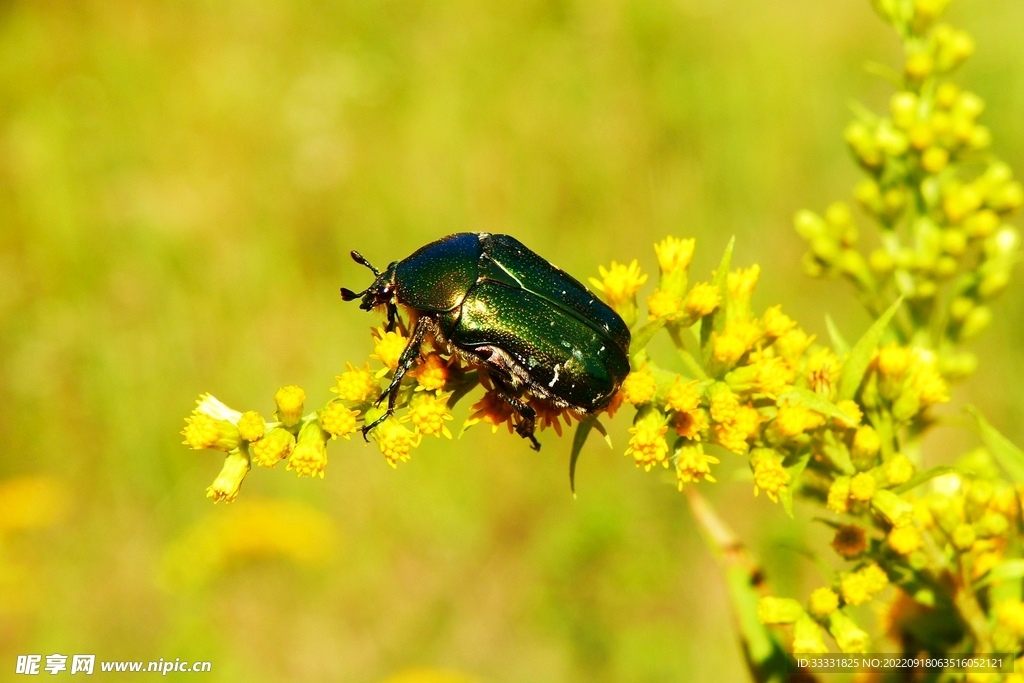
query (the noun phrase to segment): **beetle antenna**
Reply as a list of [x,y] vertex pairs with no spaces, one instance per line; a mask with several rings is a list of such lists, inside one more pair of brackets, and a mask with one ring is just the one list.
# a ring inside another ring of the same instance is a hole
[[347,288],[342,287],[340,291],[343,301],[351,301],[358,298],[362,297],[368,289],[361,292],[355,292]]
[[364,257],[357,251],[353,250],[350,254],[351,258],[357,263],[366,267],[371,270],[374,274],[376,276],[380,274],[380,271],[375,267]]

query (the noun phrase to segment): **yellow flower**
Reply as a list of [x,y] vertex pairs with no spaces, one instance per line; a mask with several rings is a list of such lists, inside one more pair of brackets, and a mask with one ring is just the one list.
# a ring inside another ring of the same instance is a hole
[[745,432],[738,428],[735,423],[721,423],[715,425],[712,429],[712,436],[713,440],[724,448],[735,453],[741,454],[745,453],[747,449],[746,436]]
[[711,390],[710,411],[711,418],[716,422],[721,423],[727,423],[731,424],[736,418],[737,412],[739,405],[737,397],[728,386],[723,383],[714,384]]
[[383,328],[376,328],[373,332],[375,343],[374,351],[370,357],[381,361],[385,367],[376,374],[377,378],[383,377],[388,371],[395,371],[402,353],[407,345],[408,341],[398,329],[387,331]]
[[571,417],[573,412],[567,408],[559,408],[548,401],[542,399],[531,397],[528,402],[530,406],[535,410],[538,428],[542,431],[548,427],[552,427],[558,436],[562,437],[562,429],[560,418],[563,419],[568,427],[572,425]]
[[898,486],[910,480],[914,473],[915,469],[913,463],[905,456],[901,454],[895,454],[885,465],[885,474],[887,482],[891,486]]
[[697,380],[686,382],[681,377],[677,375],[666,396],[666,407],[677,412],[690,412],[696,410],[699,405],[700,399],[697,388],[698,384]]
[[338,402],[331,402],[321,411],[319,417],[322,428],[330,435],[332,439],[336,439],[340,436],[349,439],[351,434],[357,430],[357,418],[361,411],[351,409]]
[[702,431],[708,428],[707,412],[700,408],[687,412],[679,412],[675,414],[674,423],[674,429],[677,434],[682,437],[693,440],[700,441]]
[[497,432],[499,425],[506,424],[510,433],[514,431],[513,418],[513,409],[496,391],[487,391],[480,400],[470,407],[470,417],[465,421],[464,429],[482,421],[491,424],[493,433]]
[[721,294],[719,288],[713,284],[705,283],[697,283],[692,288],[687,295],[685,302],[685,309],[691,316],[702,317],[707,315],[714,311],[719,305],[721,300]]
[[329,436],[320,426],[316,420],[310,420],[303,425],[300,431],[297,442],[290,455],[286,469],[296,471],[297,477],[307,476],[324,478],[324,470],[327,464],[327,457],[326,442]]
[[1024,603],[1016,599],[1012,599],[1001,602],[996,605],[996,618],[998,623],[1008,628],[1018,638],[1024,637]]
[[451,440],[452,435],[444,421],[454,419],[448,410],[447,402],[449,395],[437,395],[425,393],[416,397],[410,404],[408,414],[418,433],[428,436],[435,435],[439,437],[443,435]]
[[780,356],[786,359],[794,362],[800,358],[817,337],[814,335],[809,335],[799,327],[795,327],[785,334],[776,339],[774,346]]
[[22,476],[0,480],[0,534],[6,532],[50,527],[64,519],[69,511],[71,499],[69,488],[58,479],[45,476]]
[[417,369],[414,373],[417,380],[418,385],[416,390],[438,391],[444,388],[448,380],[449,374],[449,364],[438,353],[432,352],[426,356],[425,360]]
[[756,264],[745,270],[741,268],[727,274],[727,287],[731,297],[738,300],[749,299],[757,283],[760,272],[760,266]]
[[237,450],[228,454],[221,470],[211,486],[207,490],[207,498],[213,498],[215,504],[221,501],[228,502],[234,501],[238,494],[243,481],[250,468],[250,460],[246,453]]
[[589,278],[590,283],[603,294],[606,301],[613,307],[631,299],[647,280],[647,275],[642,273],[638,265],[638,261],[634,259],[628,266],[612,261],[611,266],[607,269],[600,265],[598,269],[602,279]]
[[755,384],[758,391],[771,396],[776,396],[782,393],[791,385],[795,378],[795,372],[785,359],[778,357],[770,357],[758,360]]
[[834,396],[841,370],[841,363],[833,351],[828,348],[823,348],[813,354],[808,358],[805,373],[810,389],[825,397]]
[[622,383],[621,389],[624,399],[628,402],[634,405],[641,405],[650,402],[654,397],[657,388],[657,384],[651,371],[645,367],[635,371],[631,372]]
[[277,406],[277,417],[284,425],[289,427],[298,424],[302,417],[305,393],[299,386],[290,385],[279,389],[275,395],[275,402]]
[[794,623],[804,612],[803,607],[796,600],[771,596],[760,597],[757,608],[757,615],[760,622],[767,625]]
[[746,353],[747,347],[739,336],[726,331],[724,334],[713,333],[713,355],[714,359],[723,365],[731,367]]
[[838,554],[847,559],[851,559],[863,553],[868,547],[865,531],[861,527],[854,525],[840,525],[837,529],[831,544],[833,548]]
[[715,482],[715,478],[710,473],[710,464],[719,464],[719,459],[705,454],[701,444],[682,446],[678,452],[676,462],[676,470],[679,490],[682,491],[684,484],[699,482],[702,477],[708,481]]
[[688,269],[695,249],[695,238],[683,239],[667,236],[664,240],[654,245],[658,260],[660,270],[664,275],[675,271]]
[[778,502],[778,495],[784,491],[792,478],[782,465],[782,456],[768,449],[759,449],[751,459],[754,477],[754,495],[757,496],[762,488],[773,502]]
[[238,432],[242,439],[252,442],[257,441],[263,437],[265,432],[265,420],[255,411],[247,411],[240,416],[237,425]]
[[760,426],[764,419],[760,412],[750,404],[739,406],[733,424],[734,428],[746,439],[752,438],[758,435]]
[[888,534],[888,544],[896,553],[906,556],[919,549],[923,545],[923,540],[920,533],[917,528],[911,525],[895,528]]
[[849,511],[849,507],[850,485],[851,481],[850,477],[842,476],[836,478],[830,486],[827,498],[826,507],[830,510],[837,513],[845,513]]
[[955,548],[961,551],[966,551],[971,549],[977,539],[976,533],[970,524],[962,523],[954,528],[951,538],[952,543]]
[[809,616],[804,614],[794,622],[792,648],[794,653],[809,654],[823,654],[829,651],[824,641],[822,628]]
[[793,320],[783,313],[781,305],[776,305],[767,309],[761,319],[761,323],[765,336],[771,338],[777,338],[783,336],[797,325]]
[[260,440],[252,445],[252,458],[258,466],[273,468],[281,460],[289,455],[295,443],[295,437],[284,428],[276,427],[269,432]]
[[877,455],[881,446],[881,440],[878,434],[874,428],[868,425],[865,425],[858,428],[854,435],[852,446],[852,453],[855,457],[862,458],[871,458]]
[[836,404],[837,408],[851,418],[848,420],[838,417],[833,418],[838,427],[846,429],[851,429],[857,427],[863,419],[863,414],[858,404],[853,400],[843,400]]
[[230,452],[238,447],[240,438],[237,427],[229,421],[224,419],[217,419],[205,413],[196,411],[189,417],[185,419],[186,427],[181,433],[185,438],[184,444],[188,445],[193,449],[215,449]]
[[[409,460],[411,450],[419,446],[421,439],[421,435],[408,429],[394,417],[390,417],[370,432],[389,465],[394,469],[399,461],[404,462]],[[372,410],[367,416],[368,422],[373,414]]]
[[809,602],[809,610],[811,614],[818,618],[823,619],[836,610],[839,606],[839,597],[830,587],[819,587],[810,593]]
[[870,639],[869,635],[861,629],[842,610],[837,610],[828,616],[828,629],[842,652],[849,654],[866,652]]
[[855,606],[866,603],[886,588],[889,582],[887,575],[877,564],[872,563],[855,572],[844,574],[840,580],[841,589],[844,601],[849,605]]
[[909,349],[904,347],[899,346],[896,342],[892,343],[879,349],[876,358],[876,365],[880,374],[888,378],[898,379],[903,376],[909,366],[911,358]]
[[870,501],[874,495],[877,488],[877,484],[875,479],[869,472],[860,472],[851,478],[850,487],[850,497],[859,501]]
[[631,435],[625,455],[632,455],[638,467],[643,466],[647,472],[655,465],[661,463],[664,467],[668,466],[668,447],[665,437],[668,427],[663,424],[655,410],[648,416],[641,419],[632,427],[628,430]]
[[919,394],[921,406],[926,406],[950,401],[948,385],[937,370],[933,362],[922,362],[917,364],[911,378],[911,385]]
[[380,391],[378,383],[370,371],[369,362],[365,363],[364,368],[358,368],[347,362],[348,370],[336,377],[337,386],[331,389],[342,399],[356,403],[363,403],[377,398]]
[[824,416],[817,412],[813,411],[798,403],[788,403],[780,406],[773,424],[776,431],[784,437],[793,437],[821,426],[826,422]]
[[656,289],[647,299],[648,310],[650,319],[655,319],[665,317],[676,313],[680,310],[682,303],[681,297],[666,290]]

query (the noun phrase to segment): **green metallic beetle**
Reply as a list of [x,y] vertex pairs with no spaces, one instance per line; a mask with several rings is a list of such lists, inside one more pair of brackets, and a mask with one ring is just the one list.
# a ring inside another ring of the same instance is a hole
[[536,451],[541,447],[534,436],[536,413],[522,398],[528,394],[581,414],[591,414],[607,406],[629,371],[630,332],[623,320],[576,279],[551,264],[511,236],[482,233],[456,233],[426,245],[402,261],[392,262],[382,273],[357,252],[350,253],[354,261],[369,268],[377,278],[362,292],[341,288],[343,300],[362,298],[360,308],[369,311],[380,306],[386,307],[389,331],[396,325],[399,303],[411,311],[412,333],[389,386],[375,403],[388,399],[388,412],[363,428],[363,436],[394,412],[401,381],[419,356],[421,344],[430,333],[442,347],[486,371],[496,389],[518,415],[516,433],[529,440]]

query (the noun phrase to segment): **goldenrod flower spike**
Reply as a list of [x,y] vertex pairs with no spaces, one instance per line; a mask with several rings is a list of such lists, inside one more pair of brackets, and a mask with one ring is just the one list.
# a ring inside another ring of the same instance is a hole
[[376,373],[376,378],[379,379],[389,372],[397,369],[399,359],[408,342],[408,338],[404,337],[400,330],[387,331],[383,328],[376,328],[373,332],[375,343],[374,351],[370,357],[381,361],[385,367]]
[[654,409],[648,409],[628,431],[631,435],[625,454],[633,457],[637,467],[643,466],[647,472],[658,463],[668,468],[668,446],[665,436],[668,429],[664,415]]
[[277,417],[285,427],[292,427],[296,425],[300,422],[302,417],[305,398],[305,392],[298,386],[291,385],[279,389],[275,395],[275,402],[277,406]]
[[289,455],[295,443],[295,437],[291,432],[281,427],[274,427],[263,438],[253,444],[251,450],[252,460],[259,466],[272,468]]
[[214,482],[207,490],[207,497],[213,499],[214,503],[222,501],[228,503],[234,501],[238,494],[242,483],[250,468],[250,462],[248,454],[243,449],[233,451],[227,455],[222,468]]
[[417,432],[425,436],[444,436],[451,439],[452,435],[444,421],[453,419],[447,404],[450,394],[437,394],[426,392],[417,395],[409,405],[409,417]]
[[304,423],[301,429],[295,446],[292,450],[286,469],[295,471],[299,477],[307,476],[324,478],[324,470],[327,464],[327,454],[326,445],[329,435],[320,426],[317,420],[313,419]]
[[330,436],[332,440],[342,437],[349,441],[351,434],[357,430],[358,426],[357,419],[361,411],[351,409],[339,402],[335,401],[328,404],[320,413],[319,418],[321,426]]
[[331,391],[338,394],[338,398],[354,403],[365,403],[376,399],[380,393],[380,388],[377,380],[371,371],[367,360],[363,368],[358,368],[349,363],[345,363],[348,369],[340,375],[335,377],[337,384]]

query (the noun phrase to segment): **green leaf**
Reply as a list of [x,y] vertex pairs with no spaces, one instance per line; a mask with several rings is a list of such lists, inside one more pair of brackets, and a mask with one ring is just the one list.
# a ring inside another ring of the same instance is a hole
[[844,412],[835,404],[813,391],[803,388],[795,388],[782,394],[778,398],[778,403],[796,402],[810,409],[821,413],[827,416],[841,419],[850,423],[854,422],[853,418]]
[[826,315],[826,326],[835,352],[842,358],[850,353],[850,347],[848,343],[842,336],[830,315]]
[[640,327],[632,336],[630,344],[629,354],[631,359],[644,349],[658,331],[664,327],[667,321],[667,318],[657,318]]
[[783,506],[787,514],[792,518],[794,517],[792,508],[793,504],[793,493],[797,486],[797,482],[798,478],[809,462],[810,456],[810,451],[799,457],[796,463],[791,466],[785,468],[790,476],[790,482],[780,494]]
[[853,399],[862,381],[874,354],[889,324],[903,300],[902,296],[889,307],[856,343],[843,365],[839,386],[839,400]]
[[975,418],[978,424],[979,433],[985,445],[1014,481],[1018,483],[1024,483],[1024,453],[990,424],[974,406],[966,406],[965,410]]
[[584,445],[592,429],[596,427],[611,447],[611,444],[606,431],[594,415],[590,415],[581,421],[577,426],[574,436],[571,451],[569,471],[571,489],[574,499],[576,495],[575,488],[575,471],[578,459]]
[[953,466],[945,465],[930,468],[930,469],[916,473],[913,477],[903,484],[893,489],[896,494],[902,494],[907,492],[934,478],[952,473],[963,473],[963,470]]
[[724,330],[728,309],[728,277],[735,241],[735,235],[730,240],[724,252],[712,284],[719,288],[721,303],[713,312],[703,318],[701,324],[701,345],[706,365],[710,355],[711,347],[710,342],[712,330],[719,331]]
[[981,587],[993,582],[1019,579],[1024,577],[1024,559],[1011,559],[1004,561],[995,567],[974,584],[976,588]]

